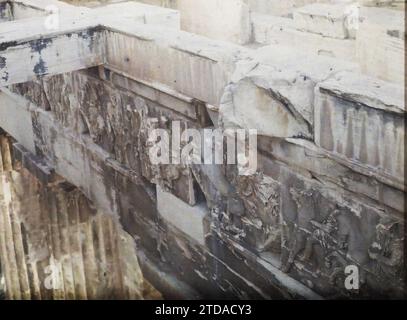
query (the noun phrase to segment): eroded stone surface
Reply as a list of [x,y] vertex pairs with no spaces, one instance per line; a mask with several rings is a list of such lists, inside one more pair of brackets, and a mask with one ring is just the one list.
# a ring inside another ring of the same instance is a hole
[[257,129],[260,135],[283,138],[300,138],[312,139],[313,133],[313,119],[314,89],[317,83],[342,70],[357,70],[357,66],[328,58],[292,52],[288,47],[276,46],[268,46],[258,50],[251,60],[243,60],[239,63],[233,76],[232,81],[225,90],[220,111],[222,122],[225,127],[239,127],[247,129]]
[[290,18],[253,13],[252,14],[254,41],[263,44],[269,44],[289,46],[295,48],[301,47],[301,52],[308,52],[312,54],[336,58],[353,62],[357,61],[356,56],[356,41],[352,39],[339,39],[327,37],[316,33],[306,32],[296,29],[294,20]]
[[405,131],[404,116],[404,94],[401,87],[393,85],[367,77],[360,77],[347,73],[342,73],[331,79],[321,83],[317,91],[315,108],[316,138],[317,145],[348,158],[370,166],[392,176],[397,180],[404,175],[404,135]]
[[352,16],[358,13],[353,10],[359,10],[356,8],[354,9],[352,6],[339,4],[338,5],[330,4],[315,4],[311,4],[300,8],[294,11],[294,21],[295,25],[298,29],[308,31],[308,32],[320,34],[326,37],[345,39],[355,37],[355,25],[352,25],[353,21],[350,19],[358,19]]
[[200,1],[178,0],[178,8],[181,13],[182,30],[206,36],[213,39],[229,41],[240,44],[245,44],[249,42],[251,33],[250,16],[247,0],[210,0]]
[[[138,262],[133,238],[124,232],[116,219],[97,210],[78,189],[61,179],[55,183],[49,184],[40,181],[32,174],[34,167],[30,167],[30,172],[22,167],[18,160],[12,165],[7,165],[5,135],[1,139],[2,160],[0,197],[1,215],[0,255],[7,286],[7,299],[142,299],[145,294],[143,287],[145,286]],[[8,148],[10,152],[11,143]]]
[[[130,17],[136,5],[120,18],[108,17],[109,8],[94,3],[94,9],[74,7],[52,0],[66,14],[99,12],[105,19],[98,33],[102,66],[81,71],[57,69],[47,76],[32,77],[1,91],[0,126],[18,140],[12,156],[4,139],[0,141],[2,147],[1,168],[9,172],[17,162],[39,180],[16,190],[28,194],[35,185],[39,194],[62,187],[57,175],[65,178],[79,196],[73,199],[63,192],[46,192],[46,201],[52,208],[50,218],[55,220],[55,212],[76,206],[91,214],[92,228],[86,223],[87,215],[78,210],[79,228],[85,239],[104,230],[112,237],[104,252],[110,252],[119,236],[129,239],[122,252],[129,260],[115,255],[106,268],[139,274],[138,262],[145,277],[167,298],[260,298],[264,299],[323,298],[393,298],[402,296],[405,267],[402,260],[403,242],[405,183],[403,176],[403,139],[405,110],[401,74],[394,71],[399,66],[405,40],[400,21],[384,23],[372,16],[360,22],[365,25],[355,35],[343,10],[334,17],[327,10],[349,1],[321,1],[324,5],[300,8],[316,1],[253,1],[231,0],[222,5],[241,4],[232,25],[239,26],[238,19],[246,23],[247,9],[257,11],[253,16],[253,41],[274,45],[256,49],[257,43],[249,48],[226,42],[239,43],[242,29],[206,25],[189,17],[190,22],[204,28],[205,37],[177,30],[178,12],[149,8],[144,15]],[[180,121],[180,129],[241,128],[258,130],[258,168],[253,175],[241,176],[237,165],[153,164],[149,156],[149,131],[158,128],[174,134],[173,121]],[[80,298],[102,292],[119,298],[122,288],[136,284],[121,280],[114,271],[100,283],[114,283],[115,292],[110,293],[96,283],[100,272],[85,244],[82,257],[86,263],[84,272],[78,269],[78,276],[89,279],[89,285],[74,287]],[[13,286],[12,298],[32,293],[24,269],[17,274],[6,273],[6,287]],[[360,291],[345,290],[345,267],[355,265],[360,272]],[[362,35],[368,30],[384,42],[383,51],[373,60],[372,39]],[[180,16],[192,8],[177,1],[147,1],[143,2],[181,8]],[[29,21],[34,27],[25,34],[36,39],[41,31],[37,18]],[[65,239],[64,230],[52,223],[50,238]],[[97,22],[70,16],[81,30]],[[21,255],[6,261],[0,257],[3,271],[25,257]],[[0,69],[6,67],[9,50],[0,51]],[[305,15],[305,25],[297,26],[299,12]],[[1,240],[12,235],[0,232],[0,244],[10,244]],[[98,212],[104,212],[103,225],[93,222],[101,216]],[[61,243],[53,257],[60,256],[65,244]],[[48,1],[40,0],[35,7],[42,10]],[[0,193],[0,198],[10,203],[10,194]],[[29,210],[24,203],[20,208],[24,218]],[[20,173],[12,176],[18,187],[21,180]],[[119,13],[125,3],[109,9]],[[320,19],[310,19],[320,7]],[[263,16],[256,20],[256,16],[271,13],[284,17]],[[10,30],[9,40],[22,30]],[[398,13],[372,8],[395,17]],[[362,73],[379,76],[384,79],[368,77]],[[323,26],[333,17],[330,28]],[[390,7],[398,1],[386,1]],[[137,244],[137,261],[134,251]]]
[[384,80],[391,81],[403,85],[405,80],[404,75],[405,38],[405,25],[403,12],[399,11],[381,8],[361,8],[361,21],[358,28],[356,41],[358,58],[364,72],[368,74]]

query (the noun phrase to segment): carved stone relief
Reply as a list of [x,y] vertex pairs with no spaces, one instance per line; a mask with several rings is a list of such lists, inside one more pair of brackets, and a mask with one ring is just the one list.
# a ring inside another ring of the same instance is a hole
[[[401,222],[376,208],[373,208],[344,197],[339,197],[333,193],[328,192],[318,184],[300,180],[300,176],[289,174],[286,182],[282,209],[283,223],[283,240],[282,271],[290,274],[325,296],[333,297],[349,297],[356,296],[360,297],[372,295],[396,296],[401,294],[403,239],[400,230]],[[345,267],[355,265],[359,272],[359,290],[350,290],[345,287],[346,276]]]

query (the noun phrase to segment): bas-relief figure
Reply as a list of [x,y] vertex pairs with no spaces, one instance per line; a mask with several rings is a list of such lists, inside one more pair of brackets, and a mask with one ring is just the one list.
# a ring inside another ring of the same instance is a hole
[[266,252],[281,253],[281,245],[280,204],[279,186],[278,182],[260,172],[252,176],[239,176],[237,166],[230,165],[224,166],[219,165],[215,166],[203,165],[193,167],[193,171],[200,187],[205,195],[209,207],[211,211],[212,223],[215,229],[229,237],[233,240],[243,244],[258,254]]
[[402,285],[406,270],[404,267],[404,248],[403,227],[400,222],[387,216],[385,216],[380,218],[379,222],[376,226],[376,230],[375,237],[368,250],[369,256],[371,260],[368,267],[369,275],[374,275],[367,278],[367,282],[374,286],[376,290],[385,294],[391,294],[395,288],[397,293],[400,297],[403,293],[403,289]]
[[281,253],[281,237],[280,210],[280,187],[278,183],[271,178],[265,175],[261,172],[257,172],[254,176],[237,176],[237,192],[242,199],[246,209],[246,216],[241,219],[245,227],[249,238],[254,240],[253,247],[259,252],[266,252],[270,251],[276,253]]
[[[349,296],[365,296],[382,294],[387,297],[400,295],[400,285],[402,285],[402,263],[403,249],[402,236],[399,230],[400,222],[387,216],[380,218],[377,211],[364,208],[353,208],[341,203],[332,203],[332,199],[327,199],[315,188],[303,190],[294,187],[289,189],[289,193],[297,211],[297,218],[293,221],[287,220],[283,221],[283,263],[282,270],[287,273],[294,274],[308,274],[315,290],[322,286],[320,290],[324,291],[328,288],[332,297]],[[350,265],[355,265],[359,268],[360,284],[360,290],[357,295],[344,287],[346,275],[345,268]],[[383,281],[387,281],[386,286]]]
[[[146,104],[138,113],[140,124],[141,124],[139,138],[139,150],[141,166],[141,173],[150,182],[160,185],[163,189],[176,195],[184,201],[193,206],[196,202],[196,198],[191,170],[189,166],[185,164],[172,164],[171,160],[172,155],[171,150],[160,149],[160,154],[167,151],[169,156],[168,163],[155,164],[151,162],[150,155],[150,151],[156,141],[149,140],[149,134],[154,130],[159,129],[166,130],[171,141],[171,125],[172,121],[179,121],[176,115],[156,108],[152,108]],[[190,127],[191,123],[185,120],[181,120],[181,129]]]

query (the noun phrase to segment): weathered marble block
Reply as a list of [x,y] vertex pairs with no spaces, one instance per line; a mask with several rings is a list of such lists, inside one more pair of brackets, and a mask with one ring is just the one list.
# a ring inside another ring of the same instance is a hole
[[404,13],[400,11],[382,8],[362,8],[360,21],[356,39],[356,51],[358,60],[363,72],[369,75],[377,77],[381,79],[397,83],[403,85],[405,80],[405,28]]
[[0,91],[0,128],[4,129],[27,149],[31,152],[35,152],[34,135],[31,114],[28,103],[22,98],[16,95],[10,95]]
[[181,24],[182,30],[202,35],[214,39],[233,42],[240,44],[245,44],[250,40],[251,30],[249,7],[246,0],[179,0],[178,7],[181,13]]
[[293,15],[295,24],[298,29],[301,30],[319,34],[328,37],[342,39],[355,38],[355,30],[356,26],[355,23],[358,18],[358,9],[354,4],[353,6],[341,4],[330,4],[314,3],[295,10]]
[[[180,128],[181,132],[186,128],[193,128],[193,124],[179,118],[170,112],[165,113],[159,110],[155,110],[150,105],[140,120],[141,125],[139,135],[139,156],[141,168],[141,174],[150,182],[160,186],[161,188],[179,198],[190,205],[195,205],[197,201],[192,173],[189,166],[185,164],[161,163],[157,164],[153,163],[150,154],[150,149],[152,145],[150,133],[150,130],[159,129],[166,131],[169,135],[170,139],[178,133],[172,131],[172,121],[180,121]],[[167,152],[171,160],[174,155],[171,150],[165,148],[170,146],[163,146],[162,153]]]
[[[280,181],[284,188],[281,195],[283,227],[283,239],[282,270],[291,275],[325,297],[401,297],[403,290],[403,221],[364,204],[354,197],[344,196],[337,190],[325,188],[320,184],[295,173],[290,169],[281,169],[280,174]],[[355,266],[359,269],[360,288],[358,292],[346,290],[345,283],[346,274],[344,269],[350,265]]]
[[[241,201],[244,208],[242,215],[234,217],[229,226],[223,227],[223,232],[231,237],[236,241],[242,243],[253,252],[262,256],[266,259],[271,255],[274,263],[281,252],[282,231],[281,227],[280,204],[281,206],[280,192],[281,186],[277,181],[266,175],[260,170],[251,176],[237,176],[233,174],[233,170],[229,166],[227,174],[229,180],[232,186],[236,187],[236,194]],[[227,230],[231,225],[235,226],[231,230]]]
[[0,3],[0,23],[2,22],[22,19],[36,17],[41,16],[45,16],[47,13],[39,8],[35,8],[25,5],[21,3],[10,1],[5,1],[1,0]]
[[331,57],[354,62],[356,61],[356,42],[352,39],[340,39],[325,37],[319,34],[297,30],[293,19],[282,17],[261,14],[255,13],[251,14],[252,19],[254,39],[255,43],[290,46],[295,50],[301,47],[301,52]]
[[205,202],[202,202],[192,207],[177,197],[157,186],[157,209],[162,218],[195,240],[201,245],[205,245],[205,236],[206,232],[205,230],[204,221],[209,212],[208,208]]
[[394,179],[403,181],[404,173],[404,143],[405,127],[404,122],[405,112],[403,87],[361,75],[343,72],[324,82],[320,83],[316,90],[315,107],[315,140],[316,144],[327,150],[343,156],[351,161],[355,161],[393,177]]
[[38,110],[33,116],[34,125],[36,133],[36,140],[37,154],[44,156],[46,160],[55,170],[55,171],[77,187],[102,210],[107,213],[113,214],[117,214],[116,191],[113,184],[103,183],[115,172],[103,161],[110,156],[99,147],[92,143],[90,137],[84,136],[79,137],[70,130],[62,127],[52,116],[42,110]]
[[34,176],[44,185],[54,182],[57,178],[54,173],[54,170],[46,164],[41,156],[37,156],[33,154],[26,149],[19,143],[14,143],[12,146],[13,159],[14,163],[14,168],[16,168],[18,164],[26,169]]
[[129,19],[136,23],[155,25],[159,25],[163,27],[171,28],[176,30],[180,30],[180,15],[179,11],[140,3],[132,1],[127,2],[113,3],[108,5],[93,9],[92,13],[100,17],[100,18],[119,23],[124,19]]
[[399,217],[403,216],[405,201],[405,195],[403,191],[403,184],[395,180],[376,173],[362,165],[358,165],[340,157],[317,146],[313,142],[299,139],[288,139],[284,140],[265,137],[260,137],[258,143],[259,148],[265,155],[259,156],[259,168],[268,164],[270,158],[285,164],[289,167],[296,168],[303,172],[305,175],[313,177],[329,185],[334,185],[341,188],[341,192],[357,194],[364,197],[365,203],[375,207],[376,206],[385,207],[387,211]]
[[359,68],[353,64],[326,57],[321,57],[294,52],[288,47],[270,45],[257,50],[251,59],[243,60],[239,62],[230,84],[226,87],[219,113],[224,127],[233,127],[257,130],[259,135],[283,138],[312,138],[314,91],[316,84],[336,72],[343,70],[355,70]]
[[106,66],[114,71],[118,71],[134,79],[159,84],[187,96],[215,106],[219,106],[222,93],[234,69],[236,61],[248,54],[250,50],[231,44],[216,41],[184,32],[174,32],[166,29],[122,24],[111,29],[119,32],[106,31],[106,39],[109,43],[106,50]]
[[123,89],[127,90],[141,97],[158,104],[166,108],[181,114],[187,118],[201,123],[202,125],[206,120],[204,114],[206,110],[206,105],[197,101],[192,98],[183,95],[176,92],[170,88],[155,83],[151,83],[140,80],[138,81],[125,76],[119,73],[110,70],[104,67],[99,67],[99,75],[101,79],[107,81],[117,87]]

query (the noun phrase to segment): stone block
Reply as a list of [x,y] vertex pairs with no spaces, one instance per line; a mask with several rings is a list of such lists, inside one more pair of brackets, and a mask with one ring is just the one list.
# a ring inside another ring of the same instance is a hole
[[315,0],[287,0],[283,1],[279,0],[249,0],[249,4],[251,11],[259,13],[269,15],[282,16],[286,16],[293,13],[296,8],[315,2]]
[[230,83],[225,91],[220,109],[221,118],[225,127],[252,129],[257,129],[259,135],[283,138],[305,137],[309,138],[312,136],[314,93],[314,89],[317,83],[325,79],[336,72],[343,70],[358,70],[356,65],[325,57],[321,57],[293,52],[290,48],[281,46],[268,46],[257,50],[251,60],[242,60],[238,65]]
[[405,0],[360,0],[358,1],[361,5],[365,6],[374,7],[382,7],[394,9],[404,10],[405,6]]
[[318,34],[328,37],[342,39],[355,38],[355,33],[356,23],[358,18],[359,10],[356,5],[338,4],[329,4],[315,3],[296,9],[293,15],[296,28],[300,30]]
[[354,163],[340,157],[317,146],[312,142],[300,139],[293,139],[281,140],[264,137],[260,137],[258,143],[259,148],[265,155],[259,155],[258,162],[259,168],[267,171],[273,163],[272,159],[285,164],[289,167],[296,168],[305,174],[310,174],[320,181],[332,185],[342,188],[342,192],[347,192],[363,196],[365,203],[371,206],[380,206],[400,217],[403,215],[405,201],[404,186],[402,181],[397,181],[377,172],[373,172],[364,165]]
[[386,174],[399,181],[404,178],[404,143],[405,127],[404,122],[405,112],[403,87],[365,76],[344,72],[319,84],[316,90],[315,111],[315,138],[316,144],[327,150],[344,157],[350,161],[355,161]]
[[[400,296],[402,292],[403,265],[402,261],[403,249],[403,215],[395,215],[379,206],[367,202],[356,193],[346,192],[339,186],[333,186],[329,182],[292,166],[287,166],[274,159],[269,159],[267,165],[262,166],[262,171],[280,183],[280,210],[282,229],[282,241],[281,270],[324,297],[347,297],[351,298]],[[351,292],[344,287],[345,269],[347,265],[354,265],[358,268],[360,276],[360,290]],[[387,254],[390,259],[385,261],[380,258]],[[382,246],[387,240],[390,246]]]
[[301,52],[336,58],[348,61],[356,62],[356,42],[352,39],[340,39],[325,37],[323,35],[297,30],[293,19],[275,16],[252,13],[252,17],[254,40],[257,43],[290,46],[295,50],[301,47]]
[[102,64],[104,59],[102,55],[104,48],[103,33],[92,18],[79,20],[73,16],[62,20],[57,31],[49,29],[41,17],[20,20],[3,23],[0,33],[0,87],[30,81],[42,76],[50,74],[59,74]]
[[24,99],[16,95],[11,94],[7,89],[3,89],[0,92],[0,128],[4,129],[9,134],[28,150],[33,153],[35,153],[34,136],[33,127],[29,105]]
[[162,218],[195,240],[201,245],[205,245],[205,239],[204,220],[208,213],[208,209],[205,203],[200,203],[194,206],[189,205],[173,195],[163,190],[161,187],[157,186],[157,203],[158,211]]
[[404,13],[400,11],[382,8],[361,8],[361,18],[357,32],[356,41],[356,51],[358,60],[364,73],[385,80],[397,83],[403,85],[405,80],[405,28]]
[[234,43],[243,44],[247,43],[250,39],[251,31],[249,8],[247,4],[247,0],[197,0],[193,1],[187,0],[179,0],[178,7],[181,13],[181,28],[186,31],[202,35],[213,39],[234,42]]
[[38,109],[33,113],[33,125],[36,134],[35,138],[38,154],[44,156],[48,164],[54,168],[56,173],[62,176],[69,182],[77,187],[104,212],[113,214],[117,213],[116,193],[114,186],[105,182],[114,171],[103,162],[110,155],[94,144],[89,136],[81,136],[80,138],[71,130],[63,127],[57,122],[53,116],[48,113]]
[[156,83],[151,83],[139,80],[139,81],[134,80],[119,73],[114,72],[101,66],[99,72],[101,78],[111,83],[116,86],[132,92],[138,96],[142,97],[183,115],[191,120],[198,121],[199,117],[198,110],[194,104],[194,100],[191,98],[178,93],[168,87],[162,86]]
[[237,60],[246,55],[251,51],[236,45],[216,41],[184,32],[174,32],[166,29],[149,27],[141,25],[136,26],[125,24],[116,27],[117,32],[107,31],[105,40],[109,42],[106,51],[106,67],[114,71],[118,71],[134,79],[159,84],[187,96],[218,107],[224,88],[228,82],[233,71]]

